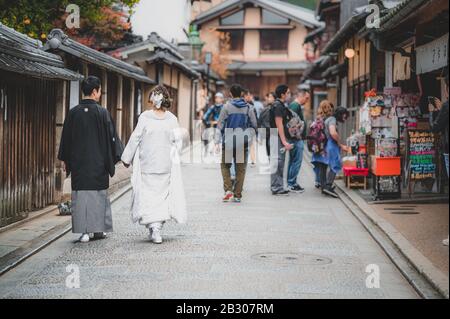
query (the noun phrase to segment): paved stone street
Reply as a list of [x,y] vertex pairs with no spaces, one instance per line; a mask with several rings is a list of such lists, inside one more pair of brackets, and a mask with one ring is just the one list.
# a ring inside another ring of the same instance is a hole
[[[373,240],[340,201],[323,197],[312,185],[312,169],[307,165],[303,166],[301,180],[307,189],[306,194],[274,199],[269,192],[269,175],[259,175],[257,168],[249,168],[244,201],[241,205],[220,203],[222,192],[220,171],[217,165],[201,166],[192,164],[183,167],[190,217],[189,225],[170,224],[164,229],[165,243],[158,246],[148,242],[146,228],[131,224],[129,213],[130,192],[113,204],[115,232],[106,240],[85,244],[75,243],[78,235],[68,234],[0,278],[0,298],[227,298],[417,298],[418,296]],[[377,263],[381,270],[381,289],[366,289],[366,266]],[[66,288],[67,266],[72,264],[79,266],[81,287],[77,289]]]

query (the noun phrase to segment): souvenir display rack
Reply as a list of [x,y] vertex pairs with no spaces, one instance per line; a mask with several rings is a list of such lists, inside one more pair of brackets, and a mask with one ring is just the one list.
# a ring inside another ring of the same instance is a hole
[[395,113],[395,104],[393,98],[377,94],[375,90],[366,93],[366,98],[365,103],[360,112],[360,131],[370,136],[369,148],[370,162],[370,172],[372,176],[372,182],[373,186],[372,193],[374,200],[385,199],[392,199],[401,197],[401,159],[399,156],[399,142],[398,133],[394,127],[393,122],[397,120]]

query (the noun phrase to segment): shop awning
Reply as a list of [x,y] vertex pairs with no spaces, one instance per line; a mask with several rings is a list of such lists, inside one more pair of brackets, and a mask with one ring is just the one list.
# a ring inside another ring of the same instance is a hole
[[427,44],[420,46],[416,48],[416,74],[421,74],[431,72],[448,66],[448,51],[449,33]]

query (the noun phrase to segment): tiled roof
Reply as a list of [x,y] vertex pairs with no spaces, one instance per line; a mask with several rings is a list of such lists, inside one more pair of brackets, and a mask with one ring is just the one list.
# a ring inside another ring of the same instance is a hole
[[45,52],[42,48],[42,43],[3,25],[0,22],[0,69],[16,73],[42,78],[70,80],[77,80],[82,79],[81,75],[65,68],[62,60],[59,56]]
[[305,39],[303,44],[310,43],[308,42],[313,42],[316,37],[321,37],[325,30],[325,26],[324,26],[316,29],[311,32],[309,32],[305,38]]
[[[192,68],[196,71],[204,75],[205,75],[208,73],[207,66],[206,64],[198,64],[196,65],[191,65]],[[214,71],[215,70],[210,69],[210,77],[215,80],[222,80],[221,76]]]
[[220,15],[224,12],[247,3],[252,3],[266,9],[312,28],[323,26],[323,23],[316,19],[314,11],[302,7],[278,0],[228,0],[219,4],[200,14],[192,23],[198,25]]
[[69,38],[68,36],[64,34],[62,30],[58,29],[53,29],[48,36],[48,40],[45,46],[45,50],[55,52],[59,50],[88,62],[130,78],[146,83],[153,84],[156,82],[155,81],[147,77],[145,73],[142,69],[112,57],[110,55],[97,51]]
[[146,60],[146,62],[152,64],[161,61],[167,64],[176,66],[176,67],[189,76],[193,78],[199,78],[200,74],[190,67],[181,61],[178,60],[174,58],[166,52],[164,51],[159,51]]
[[353,35],[357,33],[361,29],[363,20],[367,16],[367,12],[361,11],[363,12],[358,13],[345,23],[340,30],[336,33],[323,50],[322,54],[325,55],[337,51],[341,45]]
[[390,9],[381,17],[380,22],[380,28],[371,30],[377,33],[382,33],[391,30],[397,26],[401,21],[413,13],[421,6],[430,1],[428,0],[403,0],[394,6]]
[[152,32],[145,41],[131,45],[126,47],[120,48],[110,54],[119,54],[123,59],[127,59],[127,55],[138,52],[151,50],[151,56],[145,61],[153,63],[159,60],[163,61],[168,64],[175,65],[186,74],[197,79],[200,75],[195,69],[184,62],[185,58],[179,51],[178,47],[159,36],[156,32]]
[[182,60],[184,58],[179,51],[177,47],[173,44],[164,39],[155,32],[152,32],[145,41],[140,42],[132,45],[120,48],[110,54],[119,53],[125,53],[131,51],[137,51],[141,48],[151,45],[167,51],[172,55],[178,59]]
[[283,62],[247,62],[233,61],[228,67],[228,71],[253,71],[257,72],[260,71],[283,70],[297,70],[302,71],[308,69],[309,63],[305,61]]

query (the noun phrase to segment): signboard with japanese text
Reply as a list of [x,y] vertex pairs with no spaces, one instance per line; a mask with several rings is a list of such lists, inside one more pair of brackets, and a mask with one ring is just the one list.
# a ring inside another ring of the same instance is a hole
[[416,48],[416,56],[417,64],[416,66],[417,74],[422,74],[430,72],[448,66],[448,48],[449,34],[446,35],[427,44]]
[[418,181],[428,179],[436,179],[436,169],[437,167],[435,158],[436,154],[435,136],[432,132],[420,130],[408,130],[408,143],[409,169],[410,181]]

